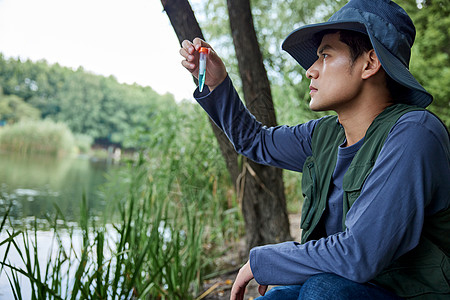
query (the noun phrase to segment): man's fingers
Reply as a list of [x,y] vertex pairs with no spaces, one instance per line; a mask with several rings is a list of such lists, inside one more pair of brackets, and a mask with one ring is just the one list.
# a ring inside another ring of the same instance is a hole
[[209,49],[210,50],[210,54],[214,53],[214,59],[220,61],[220,59],[216,54],[210,45],[201,39],[197,37],[191,42],[185,39],[182,43],[182,47],[180,50],[180,54],[184,57],[185,57],[187,61],[193,61],[195,58],[195,51],[199,51],[200,47],[205,47]]
[[195,57],[191,54],[187,52],[185,48],[180,48],[179,52],[181,56],[182,56],[188,61],[193,61]]
[[260,295],[263,296],[264,296],[268,288],[268,286],[266,285],[259,285],[258,290]]
[[185,60],[184,60],[181,62],[182,66],[191,71],[195,70],[196,66],[196,65]]
[[[240,282],[237,277],[232,287],[231,292],[230,300],[243,300],[243,298],[247,284],[247,282]],[[238,276],[239,278],[239,273]]]
[[202,47],[204,42],[203,40],[197,37],[198,38],[194,38],[193,43],[194,48],[195,47],[196,48],[194,49],[198,51],[200,47]]
[[218,55],[214,52],[210,45],[201,39],[197,37],[192,42],[188,40],[183,40],[181,44],[181,48],[179,51],[180,55],[184,58],[181,63],[183,67],[187,69],[190,72],[196,77],[198,76],[199,58],[199,51],[200,47],[205,47],[210,49],[208,57],[206,64],[207,68],[206,82],[205,83],[209,88],[210,91],[212,91],[226,78],[227,74],[226,69],[222,61]]
[[195,50],[193,43],[189,42],[191,41],[185,40],[184,40],[181,45],[182,45],[182,48],[186,50],[187,53],[192,54]]
[[181,65],[187,69],[191,72],[195,71],[196,65],[194,62],[195,58],[194,54],[195,50],[195,49],[193,45],[194,44],[187,40],[185,40],[181,43],[182,47],[179,51],[180,55],[186,59],[181,62]]
[[193,43],[194,48],[198,51],[201,48],[199,47],[213,48],[210,45],[203,40],[197,37],[198,38],[194,38]]

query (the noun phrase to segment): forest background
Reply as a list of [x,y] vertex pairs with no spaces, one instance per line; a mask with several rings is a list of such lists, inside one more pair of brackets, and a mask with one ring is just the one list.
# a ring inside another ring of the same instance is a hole
[[[38,135],[28,131],[38,128],[43,130],[59,123],[71,138],[62,139],[61,145],[67,145],[69,139],[74,147],[51,150],[57,156],[74,151],[89,152],[92,147],[113,147],[139,154],[138,159],[131,159],[106,185],[104,197],[113,204],[111,211],[118,211],[119,218],[113,230],[107,231],[107,217],[101,221],[90,219],[87,206],[85,218],[81,220],[84,254],[80,255],[77,249],[67,249],[59,244],[59,253],[65,253],[65,259],[52,258],[43,269],[60,269],[66,264],[73,265],[78,275],[76,281],[70,285],[50,276],[50,271],[41,273],[32,260],[25,260],[26,271],[10,266],[11,270],[27,276],[36,295],[49,295],[56,298],[62,295],[103,295],[158,295],[171,299],[188,294],[196,298],[202,293],[204,281],[221,273],[215,259],[225,252],[235,251],[235,245],[243,236],[245,229],[238,199],[207,117],[192,100],[177,102],[171,94],[159,95],[152,88],[119,83],[115,78],[95,75],[80,68],[76,70],[43,61],[36,62],[4,57],[0,56],[0,150],[27,153],[45,150],[35,145],[56,143],[54,138],[45,143],[41,137],[29,147],[23,145]],[[308,110],[308,84],[303,71],[287,54],[281,52],[280,46],[283,40],[293,29],[305,24],[326,20],[332,12],[344,5],[346,1],[274,1],[252,0],[251,5],[255,29],[269,79],[278,123],[293,125],[321,116]],[[450,24],[450,1],[434,1],[398,0],[414,21],[417,32],[410,69],[417,79],[435,98],[430,108],[450,127]],[[195,12],[206,39],[225,61],[231,78],[240,92],[242,86],[228,21],[226,1],[206,0],[197,6]],[[284,172],[285,190],[289,212],[298,213],[301,195],[298,173]],[[18,247],[13,242],[19,235],[30,236],[32,228],[8,229],[8,238],[0,243],[9,247]],[[20,287],[12,274],[10,278],[16,295],[20,294]],[[4,231],[9,209],[5,204],[3,211],[4,221],[1,226]],[[32,242],[28,248],[18,250],[33,256]],[[49,220],[64,219],[64,216],[54,214]],[[108,257],[98,255],[104,247]],[[59,273],[59,279],[70,274]],[[165,237],[164,232],[170,232],[171,238]],[[119,237],[109,242],[108,236]],[[87,203],[80,195],[82,206]],[[72,234],[74,229],[63,228]],[[55,231],[62,231],[55,223]]]

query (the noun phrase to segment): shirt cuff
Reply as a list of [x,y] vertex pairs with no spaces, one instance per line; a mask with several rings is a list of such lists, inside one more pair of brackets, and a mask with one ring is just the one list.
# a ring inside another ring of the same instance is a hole
[[249,256],[250,266],[254,278],[258,284],[263,284],[260,277],[258,265],[257,260],[257,252],[259,247],[257,247],[252,249],[251,248]]
[[222,90],[227,88],[229,85],[231,80],[228,75],[227,75],[225,79],[211,92],[209,89],[209,87],[205,85],[205,86],[202,92],[200,92],[198,86],[196,89],[193,94],[193,96],[197,102],[204,100],[205,100],[213,96],[218,93],[220,94]]

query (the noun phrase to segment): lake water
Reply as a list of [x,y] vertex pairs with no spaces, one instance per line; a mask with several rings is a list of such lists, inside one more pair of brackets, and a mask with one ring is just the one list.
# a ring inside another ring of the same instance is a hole
[[48,214],[52,215],[55,211],[55,203],[59,208],[67,221],[79,221],[80,205],[83,193],[87,196],[91,215],[103,210],[105,204],[101,192],[101,186],[106,181],[105,176],[108,170],[115,166],[111,160],[94,160],[87,157],[61,158],[56,158],[45,156],[33,156],[29,157],[0,153],[0,205],[13,204],[11,215],[14,219],[22,220],[30,217],[42,219]]
[[[40,224],[46,223],[44,219],[48,215],[52,218],[56,213],[55,205],[57,205],[68,222],[78,222],[80,217],[80,209],[83,193],[87,198],[90,216],[95,216],[104,210],[106,205],[101,192],[102,186],[106,181],[105,175],[116,167],[112,160],[94,160],[88,157],[58,158],[43,156],[27,157],[4,153],[0,153],[0,221],[3,217],[7,206],[12,203],[10,215],[14,227],[34,223],[34,219],[38,219]],[[47,261],[51,246],[53,234],[50,229],[45,229],[44,225],[37,232],[39,260]],[[7,278],[4,270],[0,275],[0,299],[13,299]],[[10,251],[7,259],[13,264],[20,265],[20,258],[15,251]],[[5,248],[4,244],[0,249],[0,259],[4,258]],[[63,243],[75,242],[62,235]],[[24,285],[22,296],[26,299],[28,290]],[[0,235],[0,241],[8,236],[4,230]]]

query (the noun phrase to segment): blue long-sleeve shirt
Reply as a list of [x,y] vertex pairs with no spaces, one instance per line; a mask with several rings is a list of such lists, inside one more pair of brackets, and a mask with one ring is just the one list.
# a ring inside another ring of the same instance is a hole
[[[438,119],[427,111],[415,111],[403,115],[392,128],[378,157],[372,171],[365,182],[360,195],[347,214],[344,232],[336,220],[342,220],[342,210],[329,209],[342,203],[341,179],[350,161],[347,156],[355,154],[342,152],[342,164],[338,161],[332,184],[325,224],[328,237],[305,243],[289,242],[258,247],[250,251],[250,264],[254,277],[259,284],[301,284],[311,276],[319,273],[330,272],[358,282],[368,282],[394,260],[417,246],[425,217],[446,209],[450,206],[450,144],[446,130]],[[259,123],[246,109],[232,85],[231,80],[228,78],[210,94],[207,90],[202,94],[195,92],[194,96],[216,124],[224,131],[238,152],[259,163],[265,164],[301,172],[304,161],[311,153],[311,134],[318,120],[314,120],[297,126],[280,126],[268,128]]]

